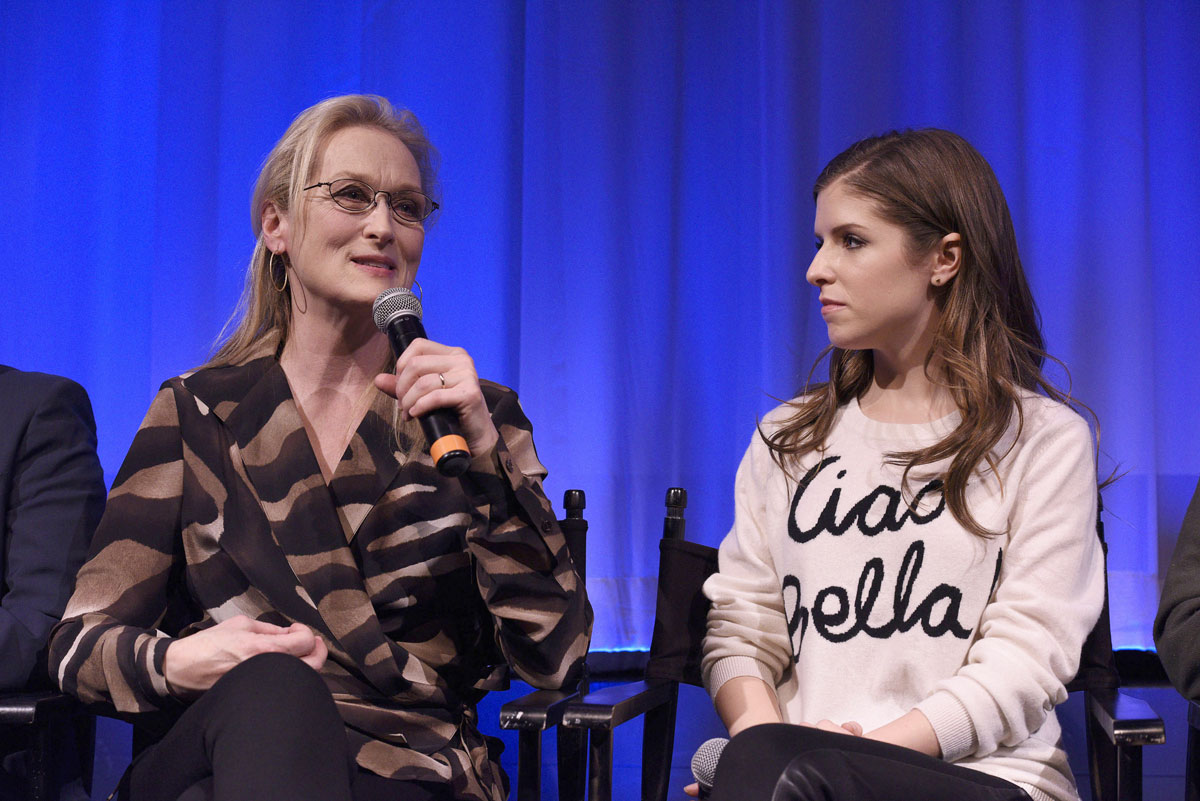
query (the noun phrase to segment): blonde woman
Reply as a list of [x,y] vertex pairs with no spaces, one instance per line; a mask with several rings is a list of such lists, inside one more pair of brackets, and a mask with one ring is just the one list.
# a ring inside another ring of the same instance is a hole
[[[371,319],[372,301],[386,288],[411,286],[420,262],[426,223],[435,210],[432,148],[416,117],[375,96],[327,99],[299,115],[267,157],[250,208],[256,244],[235,329],[208,364],[161,386],[116,480],[92,550],[51,646],[51,669],[64,690],[155,729],[162,738],[139,756],[125,776],[123,794],[134,801],[165,801],[196,792],[218,799],[461,799],[499,801],[508,795],[496,744],[476,729],[475,704],[509,669],[536,686],[557,687],[577,677],[589,642],[591,611],[540,483],[546,473],[534,451],[529,423],[510,389],[479,379],[467,351],[420,339],[397,361]],[[434,408],[455,411],[473,458],[465,475],[450,479],[435,470],[416,419]]]

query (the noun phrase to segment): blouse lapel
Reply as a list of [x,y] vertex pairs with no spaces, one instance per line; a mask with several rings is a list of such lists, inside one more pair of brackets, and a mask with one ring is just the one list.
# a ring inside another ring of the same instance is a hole
[[[251,543],[259,526],[246,525],[246,537],[228,537],[222,544],[256,585],[256,563],[265,551],[283,554],[299,586],[293,589],[317,612],[326,633],[380,690],[392,686],[399,674],[388,644],[363,583],[361,572],[348,545],[342,518],[352,521],[351,534],[379,494],[370,489],[355,494],[348,489],[383,480],[377,475],[371,478],[365,463],[353,453],[334,471],[335,484],[347,460],[356,467],[349,474],[339,517],[334,494],[324,480],[283,371],[276,360],[268,357],[237,367],[198,372],[184,382],[223,421],[235,440],[229,454],[235,471],[243,473],[270,527],[264,532],[274,543]],[[398,469],[394,455],[387,481]],[[287,605],[273,598],[283,612]]]
[[329,490],[345,528],[346,542],[352,540],[369,513],[395,479],[403,463],[410,458],[418,457],[417,446],[411,426],[401,427],[398,438],[393,432],[391,421],[394,402],[390,397],[377,391],[371,405],[352,438],[329,483]]

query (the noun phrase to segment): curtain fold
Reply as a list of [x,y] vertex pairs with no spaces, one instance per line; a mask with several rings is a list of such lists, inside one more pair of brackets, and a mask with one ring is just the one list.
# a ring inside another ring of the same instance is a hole
[[443,211],[428,237],[421,273],[430,336],[469,349],[482,375],[515,386],[532,421],[554,502],[571,486],[588,493],[590,594],[597,611],[596,647],[616,650],[648,646],[664,490],[687,488],[689,537],[715,545],[731,525],[733,473],[761,414],[796,391],[826,339],[813,291],[803,279],[812,250],[812,183],[822,164],[853,141],[888,129],[933,125],[961,132],[991,161],[1006,192],[1051,351],[1069,366],[1075,394],[1100,415],[1102,468],[1125,473],[1106,494],[1116,645],[1148,647],[1159,579],[1200,468],[1200,373],[1195,369],[1200,301],[1200,50],[1200,7],[1193,3],[885,2],[445,2],[53,3],[0,0],[0,153],[5,187],[0,242],[9,267],[0,302],[0,362],[73,376],[88,388],[96,408],[103,462],[111,481],[158,382],[203,361],[238,297],[251,248],[249,197],[258,165],[296,112],[327,96],[350,92],[376,92],[418,112],[440,150]]

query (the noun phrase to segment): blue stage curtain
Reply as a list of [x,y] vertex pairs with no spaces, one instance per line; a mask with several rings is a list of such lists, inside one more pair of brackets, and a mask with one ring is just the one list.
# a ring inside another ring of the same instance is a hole
[[812,180],[827,160],[857,138],[894,128],[934,125],[964,133],[994,165],[1009,199],[1051,350],[1071,367],[1074,393],[1100,414],[1103,471],[1118,467],[1125,475],[1108,493],[1114,635],[1121,646],[1149,646],[1158,579],[1200,467],[1200,374],[1196,368],[1200,281],[1200,6],[1193,2],[842,1],[821,3],[614,0],[498,2],[60,2],[0,0],[0,246],[8,267],[0,305],[0,361],[70,375],[87,386],[96,405],[103,461],[111,480],[158,382],[203,361],[239,294],[250,249],[249,196],[257,166],[294,114],[327,95],[377,92],[417,111],[442,151],[443,214],[430,233],[421,274],[431,336],[470,349],[482,374],[517,387],[533,420],[553,499],[575,485],[589,492],[589,579],[599,649],[647,646],[664,490],[677,484],[690,490],[689,533],[716,544],[732,521],[732,477],[759,415],[796,390],[826,338],[813,291],[803,280],[812,247]]

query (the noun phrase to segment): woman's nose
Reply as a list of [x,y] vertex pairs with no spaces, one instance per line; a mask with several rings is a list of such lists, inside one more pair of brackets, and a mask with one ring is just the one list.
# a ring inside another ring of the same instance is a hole
[[806,272],[806,281],[816,287],[829,282],[832,276],[828,264],[828,260],[824,253],[824,249],[822,246],[815,254]]
[[393,228],[394,220],[390,205],[390,198],[386,193],[376,192],[375,203],[365,212],[366,218],[365,227],[368,235],[389,239],[394,238],[394,232]]

